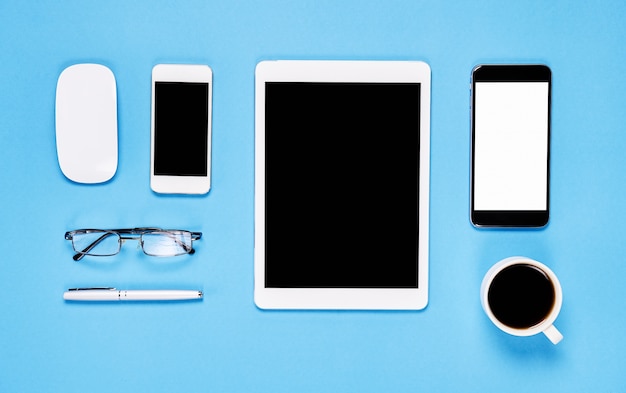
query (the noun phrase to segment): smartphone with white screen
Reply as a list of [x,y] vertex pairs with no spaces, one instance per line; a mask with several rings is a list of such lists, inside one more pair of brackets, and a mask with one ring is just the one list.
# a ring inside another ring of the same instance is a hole
[[471,222],[477,227],[541,227],[547,225],[549,218],[549,179],[551,72],[546,65],[479,65],[472,71],[471,94]]
[[151,169],[150,182],[152,190],[159,193],[196,194],[204,194],[209,191],[211,184],[211,129],[212,107],[212,69],[205,65],[191,65],[159,64],[152,69],[151,136]]

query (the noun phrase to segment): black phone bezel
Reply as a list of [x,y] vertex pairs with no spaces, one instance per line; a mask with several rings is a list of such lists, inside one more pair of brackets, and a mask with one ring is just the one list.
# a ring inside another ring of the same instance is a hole
[[[475,227],[545,227],[549,221],[550,201],[550,150],[551,128],[551,88],[552,82],[551,71],[548,66],[540,64],[507,64],[497,65],[492,64],[488,65],[478,65],[472,70],[471,87],[471,152],[470,207],[470,220]],[[475,113],[475,83],[480,82],[548,82],[548,118],[547,141],[548,145],[547,154],[547,175],[546,210],[534,211],[520,211],[482,210],[478,211],[474,209],[474,189],[475,123],[474,119]]]

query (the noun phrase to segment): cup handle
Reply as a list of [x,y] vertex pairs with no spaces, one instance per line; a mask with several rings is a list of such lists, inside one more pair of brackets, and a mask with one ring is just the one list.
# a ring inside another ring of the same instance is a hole
[[556,345],[557,344],[563,339],[563,335],[558,331],[554,325],[550,325],[547,329],[542,332],[546,335],[546,336],[552,343]]

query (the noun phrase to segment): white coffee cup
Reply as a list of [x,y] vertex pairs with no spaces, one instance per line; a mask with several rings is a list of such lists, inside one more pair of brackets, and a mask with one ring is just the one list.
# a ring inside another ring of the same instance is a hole
[[562,303],[562,289],[558,279],[551,269],[542,263],[526,257],[516,256],[503,259],[490,268],[483,279],[480,292],[482,307],[491,321],[501,330],[514,336],[530,336],[543,332],[553,344],[559,343],[563,337],[553,324],[560,311]]

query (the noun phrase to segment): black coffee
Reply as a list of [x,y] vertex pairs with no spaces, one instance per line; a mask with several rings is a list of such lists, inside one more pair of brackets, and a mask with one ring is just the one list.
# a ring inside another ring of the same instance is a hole
[[488,302],[494,316],[502,323],[510,327],[519,329],[530,328],[540,323],[548,316],[554,305],[555,299],[554,287],[549,277],[541,270],[534,266],[526,264],[516,264],[508,267],[499,272],[492,281],[488,294]]

